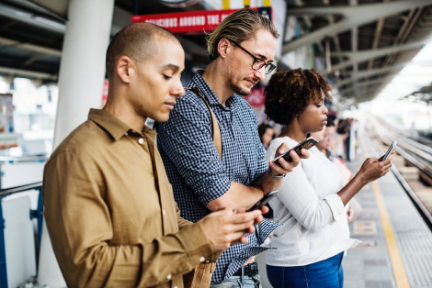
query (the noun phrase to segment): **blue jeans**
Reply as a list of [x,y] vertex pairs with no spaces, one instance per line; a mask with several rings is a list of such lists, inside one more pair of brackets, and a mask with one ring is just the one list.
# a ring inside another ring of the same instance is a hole
[[232,276],[226,280],[220,283],[211,282],[210,288],[262,288],[259,275],[256,275],[252,277],[246,276],[243,277],[243,283],[241,283],[241,276]]
[[267,275],[271,285],[275,288],[300,288],[304,287],[313,288],[342,288],[344,279],[342,265],[343,252],[328,259],[315,263],[303,266],[285,267],[267,265]]

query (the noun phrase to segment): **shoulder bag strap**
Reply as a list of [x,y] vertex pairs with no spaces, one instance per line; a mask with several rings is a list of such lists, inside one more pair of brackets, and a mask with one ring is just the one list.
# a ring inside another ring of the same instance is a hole
[[190,88],[184,87],[184,88],[193,92],[197,95],[203,100],[211,114],[212,126],[212,136],[214,144],[219,155],[222,160],[222,142],[220,128],[216,118],[207,100],[204,96],[202,96],[200,89],[198,86],[194,86],[196,87]]

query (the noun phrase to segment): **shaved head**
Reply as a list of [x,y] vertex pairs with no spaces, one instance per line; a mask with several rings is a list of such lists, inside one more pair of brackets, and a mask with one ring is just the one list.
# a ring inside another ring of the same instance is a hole
[[154,56],[158,53],[157,45],[158,45],[157,41],[158,37],[172,40],[178,43],[180,43],[172,33],[165,29],[150,23],[135,23],[125,27],[114,36],[107,50],[106,57],[106,67],[108,78],[112,78],[115,74],[117,60],[122,56],[127,56],[133,60],[141,63]]

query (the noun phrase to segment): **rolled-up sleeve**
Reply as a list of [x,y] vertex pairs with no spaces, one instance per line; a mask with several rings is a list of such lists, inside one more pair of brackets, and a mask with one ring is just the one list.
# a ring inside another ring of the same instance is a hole
[[138,238],[132,245],[109,245],[114,237],[110,209],[104,200],[103,177],[93,161],[86,161],[89,155],[81,155],[79,151],[75,153],[60,152],[56,154],[47,164],[44,171],[44,185],[43,194],[45,209],[44,213],[54,251],[66,281],[69,287],[149,287],[168,282],[172,279],[192,270],[195,265],[199,264],[202,256],[208,259],[215,260],[208,241],[200,226],[196,224],[190,225],[184,221],[181,230],[176,233],[158,237],[149,243],[142,243]]
[[193,104],[181,99],[171,113],[169,121],[164,123],[160,124],[158,131],[158,145],[167,155],[172,162],[183,179],[192,189],[202,204],[206,205],[211,201],[223,196],[230,188],[231,184],[224,166],[216,149],[212,138],[211,123],[210,116],[203,113],[201,107],[188,107]]
[[332,195],[327,196],[323,199],[326,201],[330,208],[331,209],[334,221],[338,221],[340,217],[344,212],[345,214],[345,207],[343,203],[341,198],[336,194],[334,194]]

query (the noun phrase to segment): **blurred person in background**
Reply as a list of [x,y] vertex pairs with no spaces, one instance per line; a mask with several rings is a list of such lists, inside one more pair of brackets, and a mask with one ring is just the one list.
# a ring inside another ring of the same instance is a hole
[[[275,137],[275,132],[272,126],[270,126],[266,121],[258,126],[258,132],[261,142],[262,143],[265,150],[266,152],[271,142]],[[264,217],[272,220],[273,218],[273,211],[268,203],[265,205],[269,208],[269,212],[263,215]],[[270,242],[271,234],[266,240],[264,244],[262,245],[266,246],[270,244]]]
[[[360,241],[350,238],[345,206],[364,185],[381,177],[390,170],[392,157],[382,162],[375,158],[366,159],[356,176],[346,185],[339,171],[317,147],[311,147],[309,159],[300,161],[300,165],[286,175],[276,197],[271,200],[270,204],[274,211],[274,220],[283,225],[275,230],[271,245],[277,249],[267,251],[267,275],[272,286],[276,288],[299,288],[303,287],[316,288],[343,288],[343,272],[341,263],[345,250],[358,245]],[[266,155],[266,159],[272,161],[275,151],[283,142],[293,147],[305,139],[308,133],[322,131],[327,122],[327,109],[323,103],[326,98],[331,99],[329,92],[331,88],[329,83],[315,70],[296,69],[291,71],[274,73],[265,90],[265,112],[271,120],[285,127],[281,134],[272,141]]]
[[339,119],[339,117],[335,123],[336,130],[334,139],[335,139],[333,146],[333,150],[336,154],[338,156],[342,159],[346,159],[346,141],[349,135],[349,123],[344,119]]
[[271,126],[266,122],[264,123],[263,123],[258,126],[258,132],[261,142],[263,145],[265,150],[267,150],[270,144],[271,140],[273,140],[275,136],[275,132],[272,126]]

